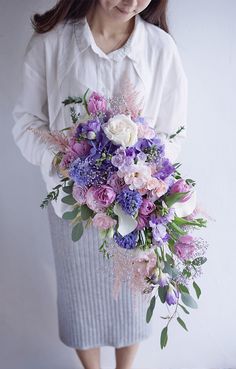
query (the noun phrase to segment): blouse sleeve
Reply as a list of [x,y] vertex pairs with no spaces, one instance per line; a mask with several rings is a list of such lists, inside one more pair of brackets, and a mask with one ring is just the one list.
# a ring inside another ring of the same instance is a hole
[[[188,82],[177,47],[173,39],[172,40],[172,52],[170,57],[163,90],[158,117],[158,120],[156,128],[157,132],[162,138],[165,144],[166,155],[173,164],[175,162],[181,150],[182,144],[187,136],[187,116],[188,94]],[[170,140],[170,136],[175,133],[182,125],[185,128],[177,135]]]
[[15,123],[12,129],[12,134],[15,142],[25,159],[34,165],[42,165],[43,159],[49,161],[51,165],[54,154],[49,149],[49,144],[45,143],[43,139],[29,130],[26,130],[30,127],[39,129],[43,131],[49,131],[48,100],[46,82],[46,56],[43,35],[34,33],[29,41],[25,51],[21,80],[21,88],[15,105],[12,112],[13,118]]

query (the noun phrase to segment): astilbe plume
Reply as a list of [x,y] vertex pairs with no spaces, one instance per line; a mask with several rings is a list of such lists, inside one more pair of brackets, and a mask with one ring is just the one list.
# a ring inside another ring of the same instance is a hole
[[37,128],[33,128],[31,127],[27,129],[29,130],[36,134],[37,136],[41,138],[43,142],[48,144],[60,151],[64,151],[63,152],[69,147],[69,144],[67,136],[62,132],[56,131],[57,130],[53,131],[44,130]]
[[126,74],[123,79],[120,91],[121,98],[120,98],[118,102],[116,98],[110,99],[110,104],[112,108],[113,112],[114,110],[116,114],[130,114],[132,119],[134,119],[138,117],[143,108],[143,98],[140,97],[140,91],[137,91],[127,75],[128,74]]

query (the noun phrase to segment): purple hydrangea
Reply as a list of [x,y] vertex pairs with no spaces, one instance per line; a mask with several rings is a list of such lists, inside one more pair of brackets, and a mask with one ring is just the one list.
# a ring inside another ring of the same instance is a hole
[[171,175],[175,170],[175,168],[170,162],[168,158],[163,158],[161,162],[160,169],[154,174],[152,175],[158,179],[164,180],[165,179]]
[[101,123],[99,119],[98,118],[94,118],[94,119],[89,120],[85,123],[79,124],[76,130],[76,137],[81,137],[79,136],[84,135],[87,137],[88,133],[92,132],[96,133],[95,134],[99,132],[101,128]]
[[165,151],[165,147],[161,139],[157,138],[150,139],[142,138],[143,139],[139,139],[135,146],[135,148],[138,152],[142,152],[146,154],[147,156],[147,160],[151,162],[159,162],[164,155]]
[[[74,180],[74,182],[81,186],[89,186],[93,185],[95,186],[106,183],[108,177],[112,172],[113,168],[115,169],[108,160],[103,161],[99,166],[96,161],[97,157],[96,156],[91,158],[87,157],[86,159],[78,158],[72,163],[69,170],[69,174],[70,178]],[[99,155],[98,158],[99,160]]]
[[126,249],[132,249],[136,247],[136,244],[138,232],[135,229],[134,231],[123,237],[117,232],[114,234],[113,238],[117,244],[121,247],[125,248]]
[[117,201],[125,212],[130,215],[135,215],[140,207],[142,203],[142,197],[139,192],[126,188],[124,189],[123,189],[117,197]]

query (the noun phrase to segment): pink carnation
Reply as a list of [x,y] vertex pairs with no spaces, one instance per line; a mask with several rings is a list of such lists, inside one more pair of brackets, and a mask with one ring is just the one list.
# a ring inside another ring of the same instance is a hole
[[93,225],[98,228],[101,229],[105,230],[110,228],[114,226],[116,224],[116,220],[111,218],[111,217],[105,214],[105,213],[100,212],[96,214],[93,219]]

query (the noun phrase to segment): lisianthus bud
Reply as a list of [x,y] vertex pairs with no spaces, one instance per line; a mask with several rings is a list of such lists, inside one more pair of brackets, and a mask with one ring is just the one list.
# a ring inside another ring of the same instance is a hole
[[87,138],[91,140],[94,140],[96,137],[96,133],[93,131],[88,131],[87,134]]

